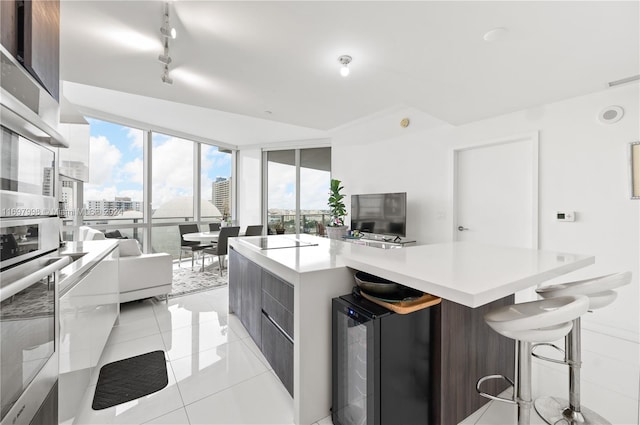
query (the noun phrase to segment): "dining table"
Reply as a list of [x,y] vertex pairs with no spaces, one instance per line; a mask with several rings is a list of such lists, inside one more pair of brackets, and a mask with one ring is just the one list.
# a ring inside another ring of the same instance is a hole
[[205,232],[201,232],[187,233],[183,235],[183,240],[193,242],[208,243],[213,243],[217,242],[219,235],[220,231],[209,231]]
[[[182,237],[185,241],[194,242],[198,242],[202,244],[217,243],[220,231],[206,231],[208,232],[203,232],[185,233]],[[202,251],[202,266],[200,270],[202,273],[204,270],[204,265],[205,255]]]

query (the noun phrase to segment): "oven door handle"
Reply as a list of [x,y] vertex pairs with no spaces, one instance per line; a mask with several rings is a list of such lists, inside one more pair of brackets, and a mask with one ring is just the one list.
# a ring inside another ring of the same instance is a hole
[[70,257],[65,256],[38,270],[29,275],[26,276],[11,283],[4,287],[0,288],[0,303],[21,291],[36,283],[45,277],[64,267],[71,262]]

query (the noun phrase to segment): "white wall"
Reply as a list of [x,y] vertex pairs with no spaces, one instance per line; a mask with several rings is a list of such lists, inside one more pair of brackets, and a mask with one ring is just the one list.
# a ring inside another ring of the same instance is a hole
[[[640,318],[639,311],[640,201],[629,199],[628,143],[640,139],[640,114],[638,84],[633,84],[457,127],[447,126],[404,135],[398,124],[395,136],[379,141],[376,137],[376,127],[381,123],[358,123],[359,131],[338,131],[332,138],[332,174],[343,181],[347,195],[357,193],[406,191],[408,195],[408,236],[416,238],[421,244],[452,240],[451,176],[451,151],[454,147],[475,144],[535,131],[539,131],[539,249],[563,251],[596,255],[596,264],[558,280],[576,279],[630,269],[634,274],[632,284],[619,290],[619,297],[614,305],[586,316],[582,321],[586,335],[584,350],[595,354],[601,373],[614,363],[629,362],[628,350],[635,354],[623,375],[612,371],[598,385],[618,393],[623,388],[635,388],[615,398],[627,402],[616,411],[611,404],[602,407],[617,417],[614,423],[638,423],[638,349]],[[597,120],[598,114],[605,106],[618,105],[625,109],[625,116],[617,124],[604,125]],[[559,223],[554,220],[554,211],[563,209],[576,211],[578,221],[571,223]],[[597,335],[612,337],[628,352],[620,359],[614,350]],[[622,385],[614,379],[625,380],[628,385]],[[589,380],[588,372],[584,371],[585,380]]]

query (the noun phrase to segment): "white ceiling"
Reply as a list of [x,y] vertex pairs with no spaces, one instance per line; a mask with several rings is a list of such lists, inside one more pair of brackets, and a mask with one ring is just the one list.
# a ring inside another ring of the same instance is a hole
[[[174,1],[170,3],[171,22],[179,34],[170,44],[172,86],[161,83],[162,64],[156,58],[162,50],[160,32],[164,3],[156,1],[61,1],[61,78],[66,81],[321,130],[329,130],[396,105],[406,105],[453,125],[457,125],[605,89],[608,82],[640,74],[640,47],[639,2],[550,1],[546,2],[462,2],[400,1],[378,2],[312,2]],[[337,58],[344,53],[353,56],[350,77],[340,77]],[[485,43],[483,33],[499,26],[508,29],[503,39]]]

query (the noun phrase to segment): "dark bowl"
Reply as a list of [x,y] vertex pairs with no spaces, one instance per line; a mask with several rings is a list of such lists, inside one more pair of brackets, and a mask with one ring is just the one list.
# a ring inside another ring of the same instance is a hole
[[367,293],[374,295],[386,295],[395,293],[400,290],[402,286],[394,282],[360,271],[357,271],[354,277],[358,287],[365,291]]

